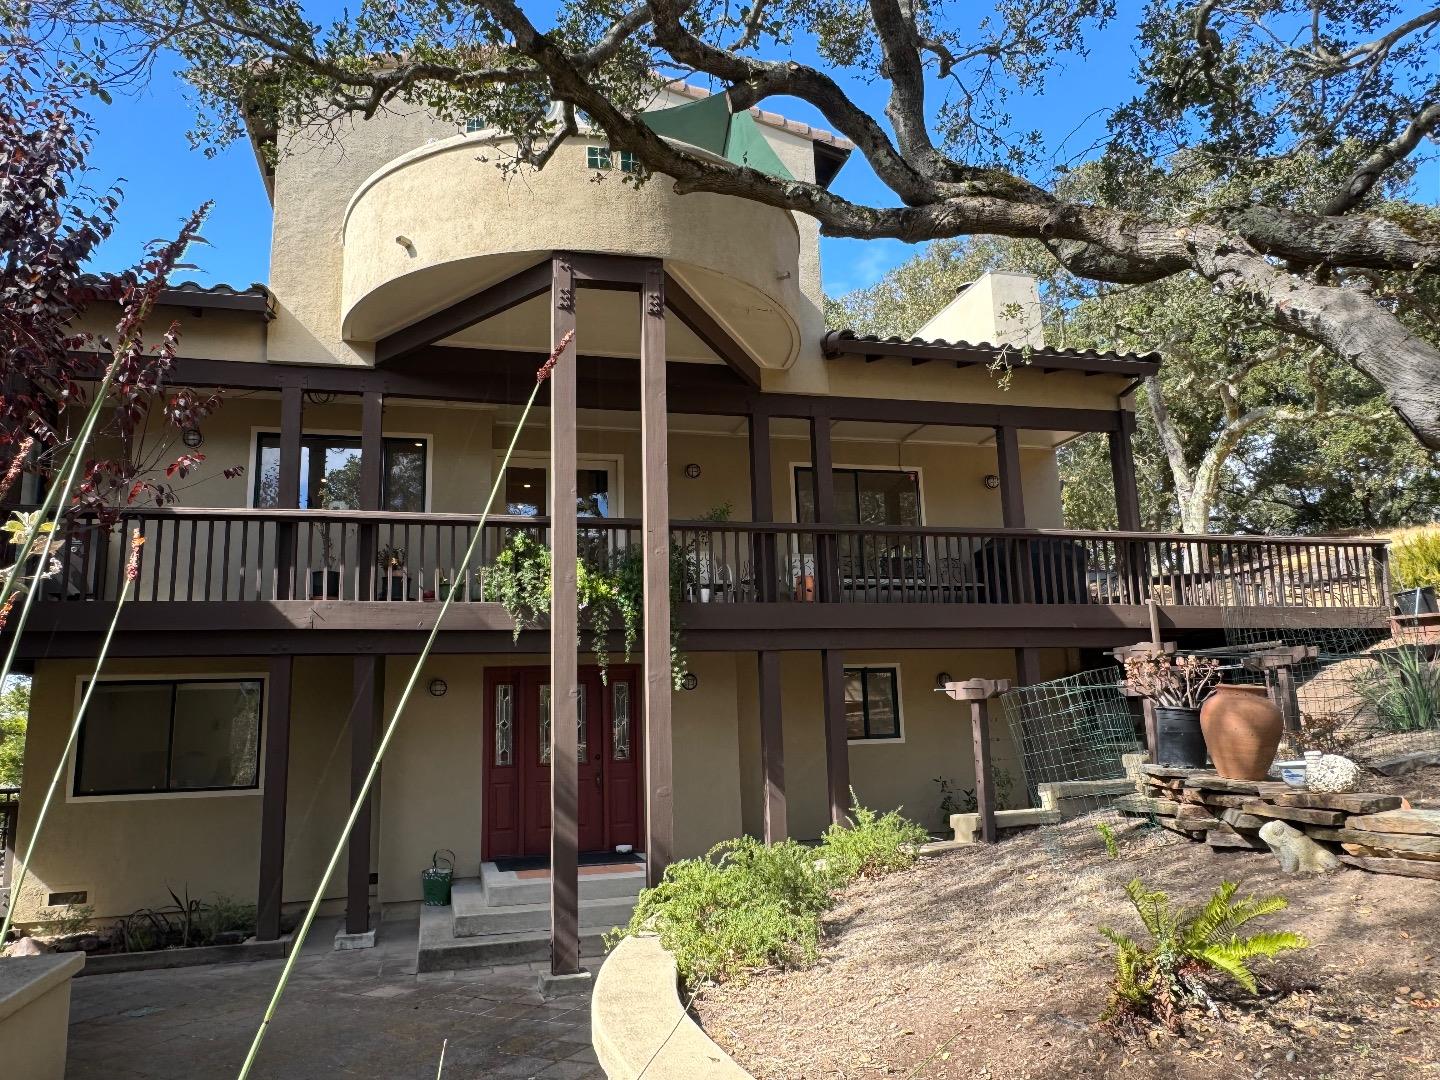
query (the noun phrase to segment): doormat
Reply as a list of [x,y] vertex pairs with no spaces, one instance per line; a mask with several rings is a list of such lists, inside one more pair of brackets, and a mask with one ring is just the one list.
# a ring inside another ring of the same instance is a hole
[[[644,864],[643,856],[637,853],[620,854],[613,852],[596,852],[579,855],[578,862],[579,867]],[[548,856],[497,858],[493,861],[500,872],[514,872],[534,870],[549,870],[550,861]]]

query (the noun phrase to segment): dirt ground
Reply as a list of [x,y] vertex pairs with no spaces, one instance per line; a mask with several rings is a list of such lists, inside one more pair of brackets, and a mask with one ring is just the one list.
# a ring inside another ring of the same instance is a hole
[[[695,1008],[707,1032],[758,1079],[902,1076],[931,1078],[1150,1077],[1359,1078],[1440,1077],[1440,882],[1347,870],[1319,879],[1284,876],[1268,853],[1220,852],[1144,825],[1117,827],[1122,858],[1108,859],[1091,817],[926,860],[910,871],[850,888],[826,920],[827,939],[820,964],[808,970],[766,974],[704,993]],[[1144,936],[1122,888],[1134,876],[1184,902],[1202,902],[1221,880],[1239,881],[1242,893],[1285,895],[1291,907],[1250,926],[1302,932],[1312,947],[1257,964],[1262,994],[1254,999],[1236,986],[1219,997],[1220,1017],[1195,1016],[1180,1037],[1158,1031],[1117,1039],[1096,1026],[1107,996],[1113,949],[1096,932],[1101,924]],[[1415,806],[1440,806],[1440,768],[1372,785],[1407,795]]]

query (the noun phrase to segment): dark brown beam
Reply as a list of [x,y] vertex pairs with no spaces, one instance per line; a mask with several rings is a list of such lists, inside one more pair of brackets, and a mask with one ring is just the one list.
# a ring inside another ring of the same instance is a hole
[[[383,485],[383,394],[373,390],[363,392],[361,414],[361,465],[359,498],[361,510],[380,510]],[[375,526],[362,524],[358,530],[357,549],[359,599],[370,599],[376,575],[377,531]]]
[[646,741],[646,878],[648,886],[658,885],[673,856],[673,786],[670,566],[668,435],[665,369],[666,365],[665,274],[658,262],[645,272],[640,319],[643,576],[644,710]]
[[995,427],[1003,527],[1008,528],[1024,528],[1026,518],[1024,505],[1022,471],[1017,429],[1012,426]]
[[280,937],[285,850],[290,718],[292,701],[293,657],[287,653],[270,658],[269,663],[264,740],[264,772],[261,808],[256,937],[260,940],[274,940]]
[[847,820],[851,802],[847,722],[844,691],[843,652],[834,649],[820,650],[820,662],[824,709],[827,773],[827,788],[831,822],[843,825]]
[[[751,519],[757,522],[769,522],[774,520],[774,500],[769,415],[752,411],[747,418],[751,497]],[[753,538],[758,599],[765,601],[774,599],[778,576],[776,564],[775,537],[770,534],[758,534]]]
[[[543,356],[539,353],[430,346],[396,367],[379,369],[334,365],[268,364],[189,358],[175,360],[173,384],[259,390],[296,386],[320,393],[358,394],[369,388],[393,396],[495,404],[524,404]],[[1120,423],[1118,411],[796,394],[767,394],[754,390],[723,365],[673,362],[667,366],[667,398],[672,413],[742,416],[761,406],[770,416],[802,418],[825,414],[834,420],[910,423],[943,426],[993,427],[1002,425],[1040,430],[1075,431],[1115,431]],[[588,408],[637,411],[640,385],[634,370],[614,358],[579,355],[578,392]]]
[[1015,649],[1015,657],[1017,677],[1017,684],[1021,686],[1029,686],[1039,684],[1042,680],[1039,650],[1035,648],[1024,647]]
[[[833,524],[836,520],[833,460],[831,438],[831,420],[826,416],[810,417],[809,426],[813,490],[816,524]],[[835,537],[822,534],[815,537],[816,573],[819,599],[828,602],[837,601],[839,592],[838,546]]]
[[758,389],[761,385],[760,368],[747,352],[714,317],[686,292],[676,279],[666,274],[665,283],[666,303],[670,310],[735,372],[749,386]]
[[763,797],[763,838],[767,844],[783,841],[788,835],[788,825],[785,786],[780,667],[780,654],[769,650],[757,652],[759,712]]
[[[357,655],[353,658],[350,791],[352,803],[359,795],[374,756],[383,705],[383,677],[384,657],[373,653]],[[350,935],[364,934],[370,930],[370,884],[374,795],[373,790],[366,798],[349,839],[347,854],[347,899],[344,931]]]
[[[281,393],[277,504],[279,508],[299,508],[301,456],[304,402],[302,389],[298,387],[286,387]],[[304,594],[304,585],[292,592],[296,552],[297,528],[292,524],[277,525],[277,556],[276,563],[278,595],[283,598]]]
[[379,339],[375,346],[375,362],[377,367],[406,356],[544,294],[549,290],[551,277],[550,261],[546,260],[419,321]]
[[663,269],[663,263],[659,259],[641,257],[590,253],[567,253],[565,257],[569,260],[574,274],[576,286],[580,288],[588,288],[639,292],[643,290],[648,272],[655,268]]
[[1123,531],[1139,531],[1141,527],[1140,520],[1138,485],[1133,450],[1135,418],[1133,413],[1123,410],[1120,414],[1120,429],[1107,433],[1112,475],[1117,504],[1118,528]]
[[[575,342],[573,336],[558,358],[550,378],[550,487],[552,574],[550,625],[551,741],[551,974],[561,976],[579,973],[578,850],[578,672],[576,414]],[[563,256],[552,261],[551,334],[556,345],[576,330],[575,280],[572,266]]]

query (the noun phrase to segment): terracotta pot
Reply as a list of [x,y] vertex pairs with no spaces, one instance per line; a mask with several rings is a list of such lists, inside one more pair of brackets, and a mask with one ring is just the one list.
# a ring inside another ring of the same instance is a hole
[[1283,733],[1283,718],[1279,709],[1269,701],[1265,687],[1221,684],[1204,702],[1200,715],[1201,726],[1213,765],[1221,777],[1239,780],[1262,780],[1267,777]]

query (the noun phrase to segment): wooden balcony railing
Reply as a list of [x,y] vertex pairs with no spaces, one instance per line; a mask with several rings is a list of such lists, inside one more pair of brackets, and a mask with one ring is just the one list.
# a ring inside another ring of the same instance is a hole
[[[1381,608],[1389,603],[1384,541],[1366,540],[933,527],[840,526],[687,521],[671,523],[671,579],[680,601],[696,603],[856,603],[1138,605],[1152,599],[1165,605]],[[479,521],[472,515],[217,509],[126,510],[109,528],[85,520],[74,525],[60,555],[61,570],[41,592],[47,600],[114,600],[118,594],[129,535],[137,528],[145,538],[133,600],[146,601],[340,600],[370,602],[435,601],[454,591],[458,600],[487,601],[486,571],[516,530],[547,541],[548,518],[491,518],[471,558],[464,557]],[[581,552],[589,560],[616,560],[638,543],[640,522],[632,519],[584,519],[580,531]]]

